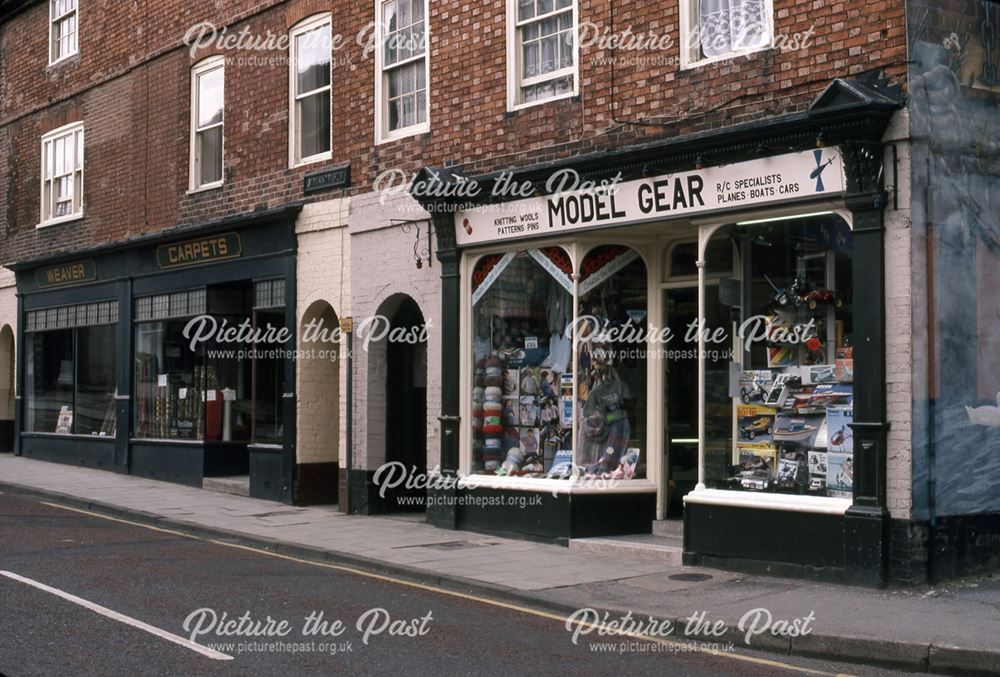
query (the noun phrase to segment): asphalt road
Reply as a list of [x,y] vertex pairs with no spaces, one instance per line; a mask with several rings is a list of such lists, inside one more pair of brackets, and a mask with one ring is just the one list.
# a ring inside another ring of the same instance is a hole
[[[617,637],[581,636],[575,644],[562,619],[356,572],[278,557],[264,552],[203,540],[51,505],[31,497],[0,493],[0,673],[8,677],[27,675],[301,675],[325,674],[404,675],[708,675],[897,674],[858,666],[760,654],[712,655],[704,652],[676,651],[676,645]],[[337,635],[305,632],[306,618],[320,614]],[[183,645],[193,634],[196,645]],[[244,634],[216,634],[220,629]]]

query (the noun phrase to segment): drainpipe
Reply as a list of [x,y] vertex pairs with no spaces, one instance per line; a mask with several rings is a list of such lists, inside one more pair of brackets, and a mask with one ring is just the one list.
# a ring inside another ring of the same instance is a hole
[[[928,303],[927,327],[928,331],[928,377],[929,381],[928,396],[928,415],[927,494],[929,526],[928,538],[932,548],[936,519],[936,445],[935,441],[936,429],[936,410],[937,380],[935,371],[937,365],[935,345],[936,337],[936,323],[934,299],[933,257],[934,253],[934,238],[932,192],[930,188],[931,174],[930,158],[927,158],[927,183],[924,187],[924,217],[926,236],[926,291]],[[936,356],[932,361],[931,355]]]
[[347,416],[345,436],[346,449],[345,454],[345,496],[339,498],[343,501],[343,513],[352,514],[352,502],[351,497],[353,458],[353,419],[354,415],[353,408],[353,318],[349,317],[341,319],[341,328],[345,334],[347,346],[346,357],[346,408]]

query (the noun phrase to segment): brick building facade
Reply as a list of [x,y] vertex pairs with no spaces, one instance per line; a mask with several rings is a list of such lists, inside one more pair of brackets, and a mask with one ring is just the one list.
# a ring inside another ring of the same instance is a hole
[[[316,0],[152,5],[84,1],[0,1],[0,216],[4,259],[18,276],[0,288],[0,355],[15,354],[22,385],[3,418],[23,454],[200,484],[206,475],[248,473],[253,495],[297,503],[337,501],[356,513],[403,507],[398,495],[379,492],[374,471],[392,459],[422,471],[493,473],[508,459],[477,456],[475,277],[490,257],[564,251],[573,267],[609,246],[637,252],[644,265],[648,317],[666,322],[686,290],[704,297],[694,263],[707,253],[697,243],[727,235],[744,267],[756,223],[800,218],[802,232],[852,230],[849,265],[829,254],[824,283],[845,265],[852,282],[850,315],[823,314],[827,363],[839,350],[868,344],[854,388],[875,393],[854,403],[857,436],[869,455],[852,459],[859,475],[839,496],[808,496],[802,505],[692,500],[686,511],[689,560],[753,567],[770,560],[795,573],[880,582],[925,576],[931,555],[919,545],[933,519],[913,506],[925,471],[913,453],[923,409],[914,404],[924,341],[916,330],[927,265],[913,236],[911,205],[924,187],[911,179],[910,107],[904,107],[915,43],[939,41],[945,24],[984,19],[977,3],[955,3],[917,20],[909,1],[793,3],[791,0],[733,2],[761,9],[766,35],[746,48],[720,53],[698,30],[709,31],[708,2],[330,3]],[[422,194],[411,178],[463,176],[488,187],[505,171],[532,184],[531,198],[478,199],[476,207],[495,215],[546,195],[545,179],[558,168],[627,183],[682,173],[750,170],[766,161],[833,149],[841,191],[820,195],[749,201],[726,223],[731,208],[530,239],[462,239],[463,204]],[[650,359],[631,413],[634,446],[616,450],[616,460],[634,450],[645,475],[611,496],[561,488],[555,479],[502,477],[494,499],[553,489],[540,514],[454,508],[457,498],[470,489],[455,487],[428,519],[444,525],[563,539],[620,529],[648,531],[652,519],[678,518],[679,488],[724,491],[713,484],[712,450],[673,449],[658,399],[668,386],[664,362]],[[208,355],[180,369],[178,323],[217,304],[226,315],[270,319],[294,330],[296,350],[326,351],[322,357],[248,360],[246,368],[212,364]],[[82,188],[81,205],[46,196],[45,140],[80,122],[85,158],[71,178]],[[550,14],[542,31],[572,28],[571,62],[547,81],[525,68],[536,16]],[[384,316],[394,328],[429,328],[422,348],[364,345],[364,329],[328,340],[306,340],[306,326],[355,327]],[[331,41],[328,78],[310,93],[290,69],[298,35],[327,25]],[[297,162],[304,107],[329,88],[327,127],[312,161]],[[109,410],[84,429],[84,405],[66,406],[58,399],[69,379],[96,389],[103,372]],[[424,32],[424,51],[386,52],[376,11],[396,11],[395,26]],[[221,64],[223,117],[202,121],[194,81]],[[110,326],[123,359],[113,364],[80,366],[86,346]],[[220,174],[201,184],[192,177],[210,157],[194,150],[221,122]],[[748,266],[711,279],[744,279],[739,306],[744,318],[766,289]],[[757,521],[763,530],[789,532],[786,543],[759,533],[737,548],[724,541]],[[42,334],[60,332],[76,359],[68,368]],[[574,365],[568,434],[584,410]],[[787,287],[821,251],[803,255],[792,271],[771,272]],[[732,423],[727,444],[738,467],[740,416],[728,409]],[[748,371],[780,368],[753,355],[737,361]],[[691,274],[671,274],[693,242]],[[684,436],[706,440],[693,409]],[[571,275],[564,280],[575,308],[583,302]],[[205,406],[181,421],[196,391]],[[108,303],[104,322],[79,319]],[[711,538],[704,521],[731,520]],[[26,384],[49,404],[35,411]],[[178,263],[169,257],[185,248],[195,256]],[[783,449],[774,441],[772,477]],[[975,507],[976,515],[1000,511],[992,504]],[[396,110],[390,87],[404,88]],[[62,269],[81,276],[64,283]]]

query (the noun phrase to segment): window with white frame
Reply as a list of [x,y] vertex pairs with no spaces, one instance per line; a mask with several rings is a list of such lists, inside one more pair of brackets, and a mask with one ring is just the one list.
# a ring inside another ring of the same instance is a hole
[[379,0],[379,69],[380,75],[377,84],[379,90],[380,108],[379,133],[382,140],[424,131],[428,128],[428,109],[429,105],[426,12],[426,0]]
[[49,59],[50,63],[54,63],[70,56],[78,52],[78,15],[77,0],[50,0],[50,52]]
[[83,212],[84,123],[73,123],[46,134],[42,139],[41,225],[79,218]]
[[742,54],[768,47],[772,42],[772,0],[685,0],[683,6],[686,11],[684,50],[686,64],[724,58],[731,55]]
[[291,95],[290,126],[290,158],[292,166],[331,157],[331,66],[332,32],[331,15],[327,13],[311,17],[292,28],[290,35],[290,89]]
[[193,190],[221,185],[223,178],[224,104],[224,62],[222,57],[212,57],[197,64],[192,71],[192,117],[190,186]]
[[511,64],[512,72],[508,75],[509,108],[573,95],[577,89],[576,22],[576,4],[574,0],[509,0],[508,8]]

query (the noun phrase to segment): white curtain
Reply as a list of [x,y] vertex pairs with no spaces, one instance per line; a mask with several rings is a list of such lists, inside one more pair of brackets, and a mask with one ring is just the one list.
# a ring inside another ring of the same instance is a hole
[[700,30],[701,46],[705,57],[713,57],[764,46],[770,39],[766,10],[766,0],[700,0]]

